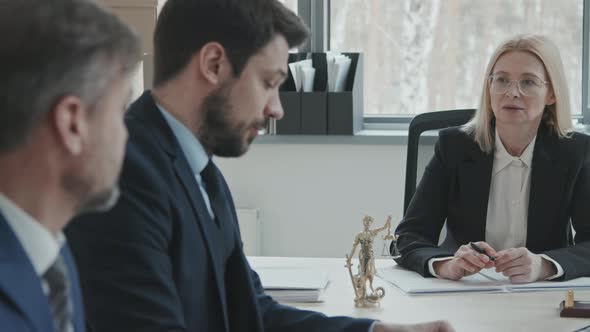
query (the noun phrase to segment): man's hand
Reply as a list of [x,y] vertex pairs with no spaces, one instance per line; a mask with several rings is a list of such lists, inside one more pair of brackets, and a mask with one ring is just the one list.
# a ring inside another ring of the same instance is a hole
[[435,322],[430,322],[418,324],[408,325],[389,324],[379,323],[375,324],[373,332],[453,332],[455,331],[447,321],[433,321]]
[[536,254],[530,252],[527,248],[522,247],[520,248],[511,248],[497,252],[500,257],[496,260],[495,264],[497,272],[502,272],[505,276],[509,277],[512,283],[528,283],[540,280],[544,280],[549,277],[557,273],[557,270],[553,263]]
[[[457,251],[452,259],[434,262],[433,267],[436,274],[442,278],[453,280],[458,280],[464,277],[477,273],[485,268],[490,268],[494,266],[494,262],[489,259],[485,254],[481,254],[476,251],[469,245],[462,245]],[[492,257],[495,257],[499,255],[491,246],[484,242],[477,242],[476,244],[483,248],[488,255]]]

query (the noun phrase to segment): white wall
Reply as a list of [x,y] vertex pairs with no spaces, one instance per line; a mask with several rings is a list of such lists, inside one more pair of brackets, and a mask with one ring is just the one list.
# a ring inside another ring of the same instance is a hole
[[[403,202],[406,150],[406,145],[359,145],[311,144],[254,144],[246,155],[240,158],[224,159],[218,157],[216,161],[222,170],[230,186],[237,206],[260,209],[262,243],[259,245],[264,256],[342,257],[349,252],[355,235],[362,230],[362,217],[368,213],[376,218],[375,226],[381,226],[389,213],[393,216],[395,224],[401,219]],[[380,252],[382,248],[376,246],[375,250]]]

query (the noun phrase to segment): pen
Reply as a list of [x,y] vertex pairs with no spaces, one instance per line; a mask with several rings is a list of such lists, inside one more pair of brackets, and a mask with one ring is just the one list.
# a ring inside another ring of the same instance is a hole
[[476,244],[472,242],[470,242],[470,246],[476,251],[481,254],[483,254],[487,256],[491,261],[495,261],[495,257],[488,255],[483,248],[482,248]]

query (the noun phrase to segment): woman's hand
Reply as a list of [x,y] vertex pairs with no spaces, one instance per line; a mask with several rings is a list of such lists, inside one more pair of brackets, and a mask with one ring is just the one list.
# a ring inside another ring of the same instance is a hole
[[485,250],[486,254],[481,254],[474,250],[469,244],[463,245],[457,250],[453,258],[448,260],[435,262],[433,263],[433,267],[436,274],[442,278],[453,280],[458,280],[466,276],[477,273],[485,268],[490,268],[494,266],[494,262],[489,259],[488,256],[495,257],[499,255],[495,250],[485,242],[476,242],[476,244]]
[[528,283],[540,280],[544,280],[557,273],[557,270],[553,263],[545,259],[541,256],[530,252],[527,248],[522,247],[518,248],[512,248],[504,250],[498,252],[499,258],[495,261],[496,271],[501,273],[510,278],[511,283]]

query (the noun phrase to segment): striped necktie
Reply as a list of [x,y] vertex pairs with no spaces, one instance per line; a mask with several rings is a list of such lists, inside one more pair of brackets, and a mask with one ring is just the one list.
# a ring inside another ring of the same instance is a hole
[[54,321],[54,324],[57,332],[69,332],[71,328],[71,323],[73,314],[72,305],[69,293],[70,293],[67,268],[62,256],[58,255],[55,261],[45,273],[43,277],[49,287],[49,295],[48,297],[50,306]]

